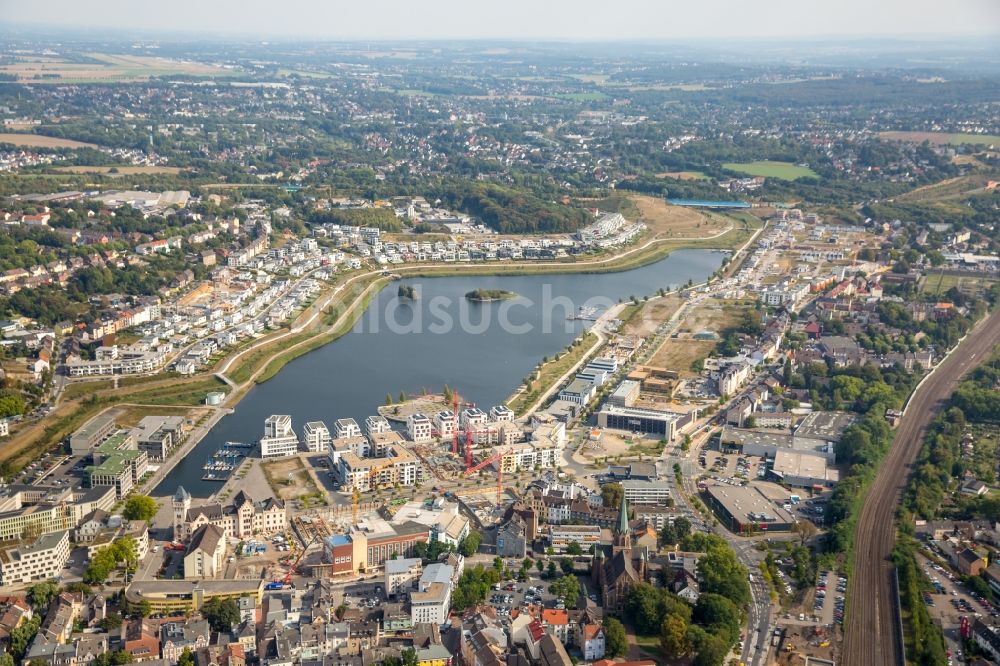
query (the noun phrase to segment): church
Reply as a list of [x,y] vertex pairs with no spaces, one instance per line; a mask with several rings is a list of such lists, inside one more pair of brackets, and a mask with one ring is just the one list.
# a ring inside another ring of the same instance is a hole
[[288,526],[287,514],[283,502],[272,497],[262,501],[255,501],[242,490],[236,494],[231,503],[225,505],[216,503],[193,507],[191,495],[180,485],[172,499],[174,538],[177,541],[187,540],[200,526],[211,524],[222,529],[226,537],[241,539],[256,536],[265,536],[285,531]]
[[635,585],[646,580],[647,574],[647,555],[645,547],[634,547],[632,533],[629,523],[627,502],[623,495],[610,546],[596,545],[592,564],[592,580],[600,592],[604,609],[607,613],[621,615],[630,589]]

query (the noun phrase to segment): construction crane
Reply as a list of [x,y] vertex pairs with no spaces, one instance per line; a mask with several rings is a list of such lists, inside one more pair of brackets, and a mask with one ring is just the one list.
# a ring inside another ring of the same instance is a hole
[[[464,473],[465,478],[483,469],[493,463],[497,463],[497,486],[496,491],[497,495],[496,500],[497,506],[500,506],[502,501],[502,473],[503,465],[502,461],[505,455],[509,453],[507,450],[499,450],[489,457],[482,460],[474,466],[468,467]],[[467,450],[467,460],[469,457],[468,448]]]
[[[352,488],[352,520],[353,524],[357,524],[360,494],[356,486]],[[369,469],[367,477],[369,482],[369,488],[371,489],[373,485],[373,480],[377,473],[393,464],[390,461],[379,465],[374,465]]]
[[308,550],[315,542],[321,538],[319,534],[316,534],[304,547],[297,557],[294,560],[291,564],[288,572],[281,582],[285,585],[290,585],[292,577],[302,559]]
[[458,404],[458,394],[453,392],[453,422],[452,445],[452,455],[458,455],[458,435],[459,427]]

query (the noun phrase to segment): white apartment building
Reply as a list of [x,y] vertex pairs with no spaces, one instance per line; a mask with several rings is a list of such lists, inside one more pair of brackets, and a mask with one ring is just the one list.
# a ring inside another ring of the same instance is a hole
[[344,419],[338,419],[335,423],[335,438],[355,437],[362,436],[361,428],[353,418],[348,418]]
[[422,589],[410,593],[411,617],[414,624],[421,623],[443,624],[447,620],[450,603],[451,587],[450,583],[433,582],[426,586],[421,585]]
[[452,438],[456,429],[456,418],[454,412],[450,410],[444,410],[437,413],[434,418],[434,424],[441,438]]
[[498,405],[491,408],[490,413],[490,418],[496,422],[512,422],[514,419],[514,413],[505,405]]
[[462,428],[468,430],[474,430],[486,425],[488,418],[487,414],[482,410],[476,407],[470,407],[462,411],[460,415],[460,420]]
[[430,419],[422,414],[419,413],[410,415],[407,419],[407,432],[411,441],[418,443],[431,441],[432,437],[432,423]]
[[264,437],[260,440],[261,458],[273,458],[293,455],[298,452],[298,438],[292,429],[291,417],[287,415],[271,415],[265,421],[265,430]]
[[70,547],[69,530],[40,536],[31,543],[15,545],[0,549],[0,583],[4,586],[50,579],[60,575],[70,555]]
[[388,420],[384,417],[380,415],[373,415],[366,418],[365,423],[365,427],[366,433],[369,437],[377,434],[389,432],[391,430],[391,426]]
[[327,452],[332,439],[329,430],[324,422],[320,421],[308,422],[304,425],[303,438],[306,450],[312,453],[320,453]]
[[385,561],[385,592],[387,596],[392,597],[399,594],[410,592],[421,577],[423,570],[421,558],[398,558]]

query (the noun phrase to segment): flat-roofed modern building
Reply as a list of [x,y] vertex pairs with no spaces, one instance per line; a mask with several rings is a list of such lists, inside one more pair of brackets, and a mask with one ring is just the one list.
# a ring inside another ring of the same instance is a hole
[[307,451],[314,453],[324,453],[328,451],[332,438],[329,430],[323,421],[314,421],[305,423],[303,431],[303,441]]
[[242,597],[253,597],[260,605],[265,579],[238,580],[151,580],[133,581],[125,590],[125,597],[130,603],[137,604],[148,602],[153,612],[162,612],[197,610],[207,601],[213,598],[237,600]]
[[60,575],[70,555],[69,530],[43,535],[33,540],[7,546],[0,548],[0,584],[7,585],[50,579]]
[[780,482],[793,487],[808,488],[819,487],[826,488],[831,487],[839,481],[839,473],[835,468],[831,468],[824,457],[804,454],[800,452],[784,450],[778,450],[775,455],[770,472]]
[[585,379],[576,378],[559,392],[558,399],[581,405],[586,405],[594,396],[596,392],[596,387],[594,383]]
[[773,458],[779,450],[795,451],[807,455],[819,456],[825,458],[829,464],[834,464],[836,459],[835,443],[831,441],[777,432],[772,432],[724,426],[719,441],[722,450],[742,453],[746,455]]
[[431,420],[423,414],[417,413],[409,416],[406,421],[407,427],[407,432],[410,440],[416,443],[421,443],[430,441],[434,437],[432,433],[433,429]]
[[797,519],[788,511],[776,504],[753,486],[743,486],[714,483],[706,487],[702,493],[707,505],[714,509],[723,524],[734,533],[757,532],[775,532],[790,531]]
[[70,436],[70,444],[73,455],[86,455],[116,429],[115,418],[109,415],[98,415],[90,420]]
[[642,505],[646,504],[661,505],[669,505],[671,498],[670,486],[667,482],[652,480],[629,479],[621,481],[624,494],[630,505]]
[[605,402],[597,416],[598,427],[655,435],[671,441],[679,431],[693,421],[696,417],[698,411],[694,410],[685,414],[669,411],[635,407],[623,407]]
[[565,553],[571,543],[577,543],[585,552],[589,552],[590,547],[606,542],[610,542],[611,538],[610,531],[597,525],[560,525],[553,524],[548,527],[548,540],[550,545],[556,553]]
[[298,450],[298,439],[292,428],[292,421],[290,415],[271,415],[265,421],[264,437],[259,441],[262,458],[269,458],[284,457],[296,454]]
[[337,420],[335,423],[335,438],[355,437],[362,436],[361,428],[353,418],[343,418]]

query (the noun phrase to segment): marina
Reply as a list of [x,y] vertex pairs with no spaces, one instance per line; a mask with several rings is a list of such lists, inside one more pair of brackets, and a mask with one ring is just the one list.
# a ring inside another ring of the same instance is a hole
[[224,446],[217,450],[202,467],[204,473],[201,477],[202,481],[210,481],[225,482],[245,459],[250,446],[239,442],[227,442]]

